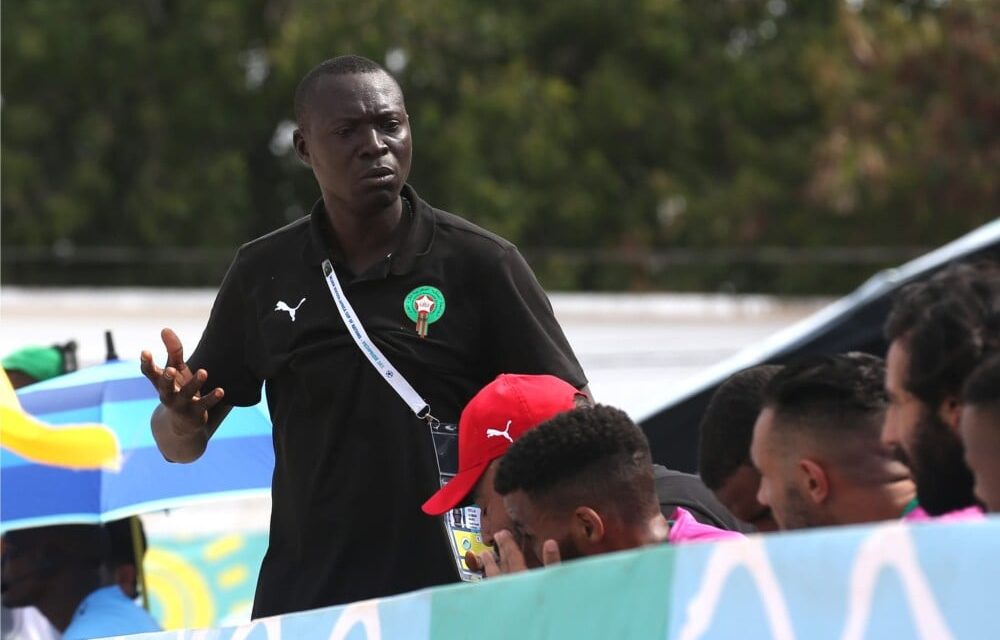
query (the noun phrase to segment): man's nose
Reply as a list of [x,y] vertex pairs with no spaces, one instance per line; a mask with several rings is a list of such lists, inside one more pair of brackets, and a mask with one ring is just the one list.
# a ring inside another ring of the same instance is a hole
[[367,155],[375,156],[375,157],[383,155],[388,152],[388,146],[382,136],[382,134],[377,127],[372,127],[366,131],[363,142],[363,147],[362,152]]

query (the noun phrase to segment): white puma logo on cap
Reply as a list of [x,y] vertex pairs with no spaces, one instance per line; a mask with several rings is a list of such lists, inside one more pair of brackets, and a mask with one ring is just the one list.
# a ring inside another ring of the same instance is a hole
[[306,299],[304,296],[295,307],[289,307],[288,304],[283,301],[279,300],[276,305],[274,311],[283,311],[287,312],[290,316],[292,322],[294,322],[296,318],[296,313],[298,309]]
[[509,430],[511,425],[512,420],[508,420],[506,426],[504,430],[500,430],[489,428],[487,428],[486,433],[487,440],[494,437],[501,437],[506,438],[513,445],[513,441],[509,434]]

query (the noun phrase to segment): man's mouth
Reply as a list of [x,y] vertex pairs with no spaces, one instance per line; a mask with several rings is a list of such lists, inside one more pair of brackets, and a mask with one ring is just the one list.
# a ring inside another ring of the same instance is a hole
[[364,172],[360,177],[364,180],[372,180],[379,181],[388,179],[395,175],[394,170],[389,167],[380,166],[382,167],[374,167]]

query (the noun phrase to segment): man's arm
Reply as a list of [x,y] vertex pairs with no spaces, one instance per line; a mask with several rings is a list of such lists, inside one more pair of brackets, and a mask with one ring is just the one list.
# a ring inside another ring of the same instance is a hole
[[230,405],[220,404],[224,394],[223,389],[216,388],[203,396],[200,391],[208,376],[204,368],[192,373],[183,358],[183,347],[179,339],[171,329],[163,329],[161,336],[168,355],[166,366],[162,369],[153,362],[152,354],[145,350],[141,355],[141,371],[157,390],[161,403],[154,412],[151,419],[152,433],[159,449],[167,460],[175,462],[191,462],[197,459],[204,453],[209,439],[231,409]]

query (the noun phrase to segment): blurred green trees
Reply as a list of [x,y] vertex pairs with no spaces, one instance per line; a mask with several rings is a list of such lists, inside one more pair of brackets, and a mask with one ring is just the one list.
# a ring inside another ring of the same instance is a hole
[[[471,1],[337,0],[88,0],[26,0],[2,5],[2,156],[2,274],[4,283],[88,281],[100,284],[216,284],[236,246],[307,212],[318,193],[310,174],[288,146],[292,93],[301,75],[323,58],[353,51],[387,64],[404,87],[416,139],[412,183],[424,197],[507,237],[523,248],[548,287],[597,289],[700,288],[825,292],[847,289],[880,264],[896,262],[916,248],[937,245],[997,216],[1000,152],[1000,3],[993,1],[675,0]],[[830,249],[885,247],[874,259],[855,264]]]

